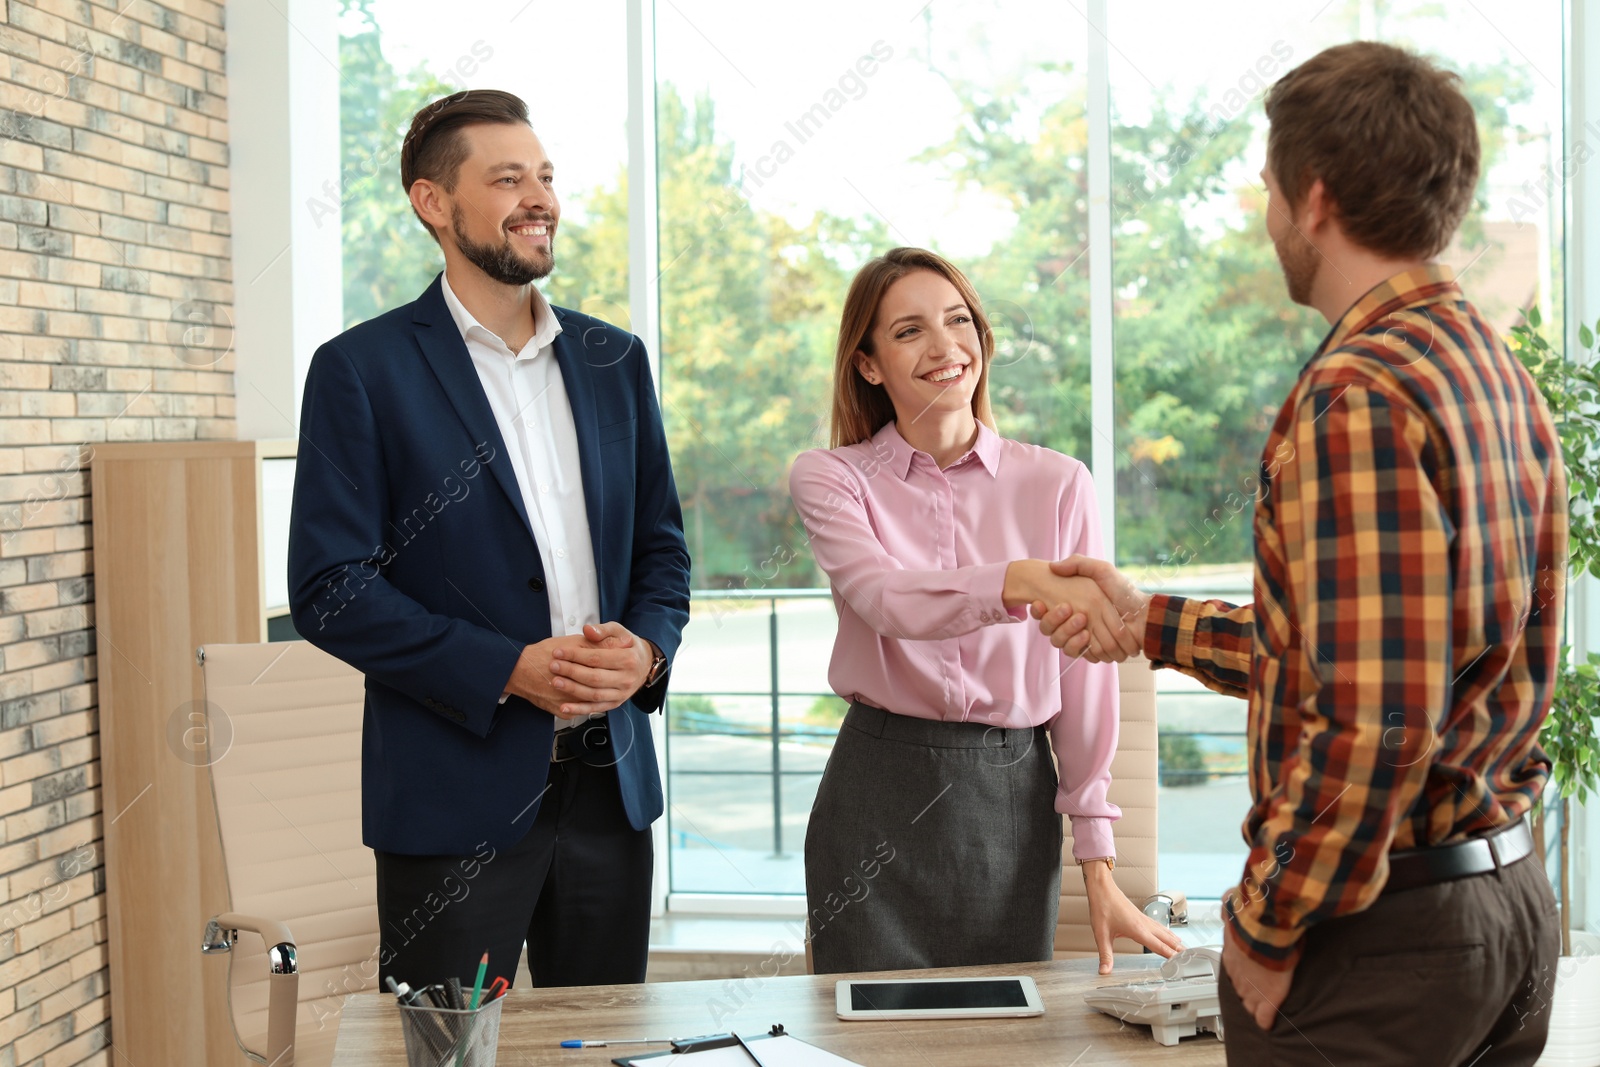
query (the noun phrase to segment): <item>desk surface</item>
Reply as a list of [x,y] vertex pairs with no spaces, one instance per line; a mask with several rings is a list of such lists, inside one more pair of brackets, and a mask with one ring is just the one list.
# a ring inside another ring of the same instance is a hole
[[[613,1056],[647,1047],[559,1049],[562,1039],[644,1036],[687,1036],[733,1029],[757,1034],[780,1022],[795,1036],[870,1067],[932,1067],[983,1064],[1058,1065],[1225,1064],[1224,1046],[1211,1034],[1199,1034],[1171,1048],[1154,1043],[1147,1027],[1123,1024],[1086,1006],[1081,995],[1094,986],[1133,981],[1161,961],[1155,957],[1118,958],[1116,974],[1100,978],[1093,959],[985,967],[880,973],[853,977],[934,977],[972,975],[1028,974],[1036,979],[1046,1010],[1042,1017],[1004,1020],[842,1022],[834,1013],[834,975],[513,990],[503,1006],[498,1059],[500,1066],[549,1065],[600,1067]],[[399,1013],[390,995],[371,993],[349,996],[342,1014],[333,1067],[406,1067]]]

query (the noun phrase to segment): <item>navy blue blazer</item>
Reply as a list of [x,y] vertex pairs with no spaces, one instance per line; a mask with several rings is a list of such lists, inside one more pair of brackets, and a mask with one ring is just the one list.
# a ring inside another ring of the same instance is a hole
[[[497,702],[524,646],[552,636],[545,576],[513,468],[484,390],[436,279],[418,300],[351,329],[317,349],[306,379],[289,543],[290,612],[299,635],[365,674],[362,783],[364,843],[377,850],[415,855],[467,855],[481,844],[509,847],[531,829],[547,779],[555,717],[518,696]],[[663,428],[643,344],[632,334],[571,310],[555,308],[562,330],[553,345],[573,413],[603,621],[618,621],[674,659],[688,615],[689,560]],[[662,707],[665,680],[608,714],[624,808],[634,829],[645,829],[663,810],[662,789],[647,713]]]

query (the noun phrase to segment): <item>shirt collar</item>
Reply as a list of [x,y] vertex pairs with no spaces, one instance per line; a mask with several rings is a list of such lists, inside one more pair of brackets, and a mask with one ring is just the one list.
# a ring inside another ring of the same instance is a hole
[[[529,359],[536,357],[562,332],[560,324],[542,293],[536,288],[530,287],[535,332],[530,340],[514,358]],[[479,322],[453,292],[446,273],[441,276],[442,293],[448,309],[464,340],[468,340],[474,330],[478,332],[477,338],[510,356],[509,348],[500,337]]]
[[1431,262],[1419,269],[1403,271],[1392,276],[1370,290],[1356,301],[1333,326],[1317,350],[1318,355],[1339,347],[1349,338],[1363,332],[1386,317],[1402,310],[1464,299],[1451,266]]
[[[872,437],[871,446],[875,454],[881,458],[887,467],[904,481],[908,476],[912,461],[919,452],[908,443],[899,432],[895,422],[891,420]],[[980,420],[978,424],[977,436],[972,448],[946,470],[952,469],[973,457],[991,477],[997,477],[1003,440],[994,430]]]

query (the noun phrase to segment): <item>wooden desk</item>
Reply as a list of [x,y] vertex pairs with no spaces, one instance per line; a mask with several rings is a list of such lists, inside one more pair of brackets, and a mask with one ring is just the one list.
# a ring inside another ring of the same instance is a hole
[[[1137,980],[1144,968],[1160,964],[1156,957],[1119,958],[1115,975],[1100,978],[1093,958],[1021,965],[879,973],[860,977],[931,977],[1024,974],[1034,977],[1047,1010],[1043,1017],[1006,1020],[843,1022],[834,1013],[834,975],[518,990],[509,993],[502,1011],[498,1067],[599,1067],[636,1046],[576,1050],[557,1047],[562,1039],[643,1036],[687,1036],[735,1029],[759,1034],[780,1021],[794,1036],[870,1067],[971,1067],[975,1065],[1178,1065],[1226,1063],[1223,1046],[1211,1033],[1185,1039],[1175,1048],[1154,1043],[1147,1027],[1123,1024],[1086,1006],[1081,995],[1094,986]],[[355,994],[346,999],[332,1067],[406,1067],[398,1009],[388,994]]]

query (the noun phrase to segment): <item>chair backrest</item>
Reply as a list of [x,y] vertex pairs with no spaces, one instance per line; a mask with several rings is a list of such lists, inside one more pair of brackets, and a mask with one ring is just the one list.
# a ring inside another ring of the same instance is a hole
[[[364,685],[361,673],[304,641],[206,646],[201,651],[209,724],[211,775],[232,911],[285,922],[296,940],[300,976],[296,1036],[296,1064],[305,1067],[329,1063],[344,994],[377,988],[379,932],[374,854],[363,845],[361,833],[360,756]],[[268,965],[260,938],[241,931],[232,962],[232,1007],[238,1036],[254,1052],[265,1048]]]
[[[1120,724],[1118,744],[1113,763],[1109,800],[1120,807],[1122,816],[1113,826],[1117,853],[1113,879],[1135,903],[1157,892],[1157,814],[1158,750],[1154,672],[1143,656],[1120,664]],[[1096,953],[1096,949],[1089,923],[1088,905],[1082,873],[1072,858],[1072,839],[1069,824],[1065,835],[1059,915],[1054,944],[1056,959]],[[1114,947],[1118,952],[1143,952],[1141,945],[1119,938]]]

